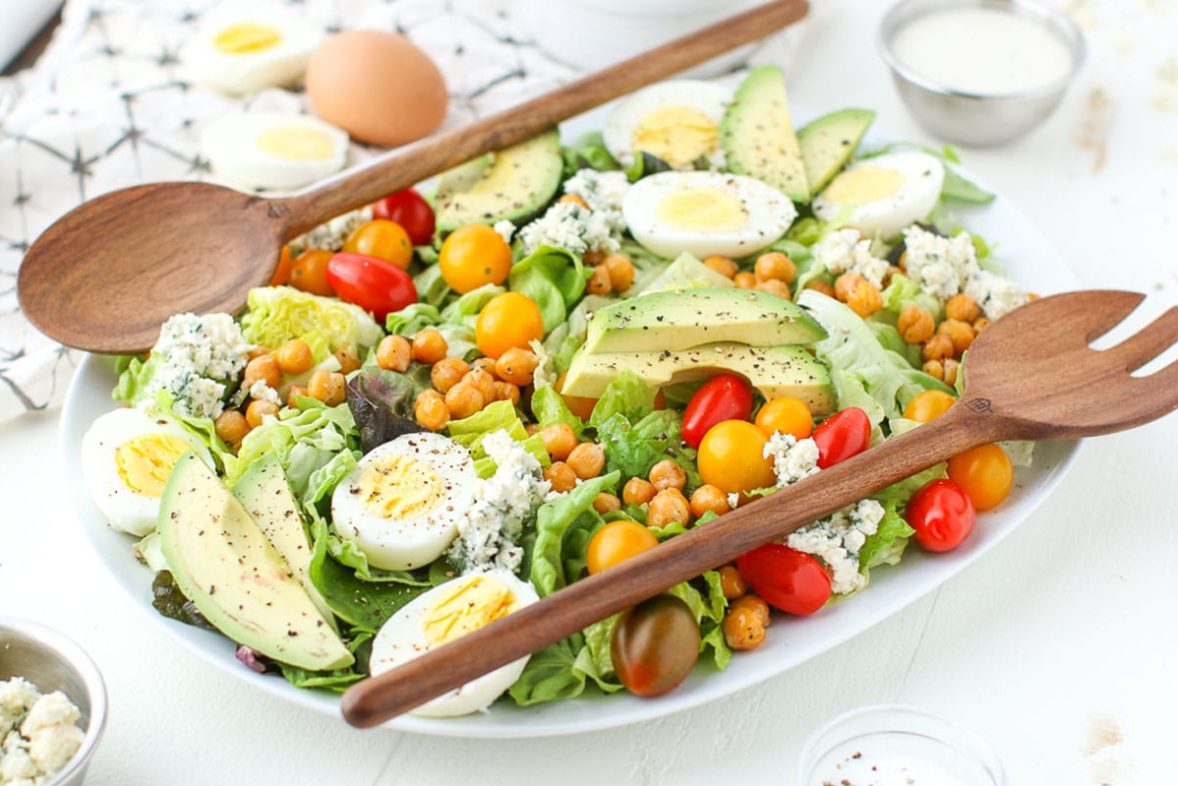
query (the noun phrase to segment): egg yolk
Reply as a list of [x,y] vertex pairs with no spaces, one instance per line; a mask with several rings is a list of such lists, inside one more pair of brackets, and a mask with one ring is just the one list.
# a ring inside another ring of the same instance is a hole
[[151,433],[134,437],[120,445],[115,452],[115,462],[118,473],[125,486],[135,493],[154,498],[160,498],[172,469],[181,456],[192,450],[192,446],[185,440],[173,435],[161,433]]
[[702,112],[691,107],[670,105],[657,108],[645,114],[636,124],[632,133],[632,145],[634,149],[647,152],[659,158],[676,168],[688,167],[699,157],[712,153],[718,145],[719,131],[715,122]]
[[660,222],[668,226],[698,232],[722,232],[738,230],[747,224],[747,214],[740,200],[728,192],[713,188],[698,188],[677,191],[663,198],[658,205],[657,217]]
[[282,42],[282,37],[277,30],[269,26],[252,22],[243,22],[230,25],[220,30],[213,39],[213,46],[220,52],[231,55],[251,54],[273,48]]
[[424,514],[437,505],[444,493],[444,485],[440,477],[426,464],[404,456],[394,455],[386,458],[365,469],[358,483],[360,496],[368,512],[376,516],[387,519],[405,518]]
[[269,129],[259,134],[255,141],[256,146],[263,152],[282,159],[293,160],[323,160],[331,157],[333,150],[332,138],[324,133],[315,129],[298,127],[279,127]]
[[483,576],[475,576],[471,580],[442,596],[423,617],[423,625],[426,638],[431,646],[439,646],[476,630],[514,611],[516,604],[514,593],[500,582]]
[[899,191],[903,185],[903,177],[898,171],[889,168],[865,166],[843,172],[835,178],[823,193],[823,197],[829,202],[837,204],[863,204],[883,199]]

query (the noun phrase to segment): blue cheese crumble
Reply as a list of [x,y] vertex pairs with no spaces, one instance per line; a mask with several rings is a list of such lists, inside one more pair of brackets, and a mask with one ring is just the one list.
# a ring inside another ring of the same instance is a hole
[[623,201],[631,185],[626,175],[619,171],[600,172],[590,168],[582,168],[564,183],[564,193],[580,197],[595,211],[621,211]]
[[779,487],[783,487],[815,474],[819,471],[818,462],[819,450],[815,441],[810,438],[799,440],[792,435],[775,432],[768,440],[763,450],[764,458],[773,460],[774,471]]
[[992,321],[1000,318],[1028,302],[1028,295],[1012,281],[989,271],[982,270],[973,275],[964,287],[964,292],[978,304],[986,318]]
[[876,533],[885,514],[884,507],[878,502],[870,499],[861,501],[838,512],[827,518],[791,533],[785,543],[792,549],[815,556],[823,562],[830,571],[832,593],[841,595],[860,589],[866,585],[867,579],[860,571],[859,553],[868,538]]
[[870,240],[862,239],[859,232],[854,229],[841,229],[828,233],[814,246],[812,251],[815,261],[828,271],[835,274],[851,273],[860,275],[874,286],[880,288],[889,268],[888,262],[872,253]]
[[547,210],[541,217],[524,226],[518,233],[526,255],[545,245],[559,247],[580,255],[593,251],[611,253],[620,250],[620,236],[625,223],[620,212],[609,210],[589,210],[573,202],[559,202]]
[[916,224],[903,230],[905,242],[905,271],[907,276],[926,291],[942,300],[946,300],[959,293],[969,278],[979,272],[976,250],[968,233],[962,232],[950,239],[924,229]]
[[228,384],[238,376],[246,366],[249,347],[239,326],[229,314],[218,313],[201,316],[182,314],[171,317],[162,327],[160,337],[152,351],[153,360],[158,364],[146,388],[149,394],[165,390],[173,397],[175,411],[189,416],[215,418],[223,411]]
[[333,252],[342,249],[347,237],[359,227],[373,220],[373,211],[370,205],[336,217],[294,240],[290,243],[291,253],[295,256],[308,249],[325,249]]
[[78,725],[80,711],[60,690],[43,694],[31,683],[19,677],[0,682],[0,783],[4,786],[41,786],[48,783],[73,757],[84,741],[85,733]]
[[464,573],[501,569],[518,572],[524,551],[517,541],[525,526],[550,490],[550,484],[541,478],[541,467],[537,459],[503,430],[488,433],[483,439],[483,448],[496,465],[496,471],[491,477],[478,482],[474,493],[475,501],[458,526],[459,536],[449,549],[448,556]]
[[494,231],[498,233],[507,244],[511,244],[516,228],[514,223],[507,219],[503,219],[496,222],[493,226]]

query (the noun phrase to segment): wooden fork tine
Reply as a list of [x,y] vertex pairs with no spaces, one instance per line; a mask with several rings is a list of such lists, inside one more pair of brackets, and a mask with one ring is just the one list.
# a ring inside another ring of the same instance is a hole
[[1131,372],[1145,365],[1173,345],[1178,342],[1178,305],[1171,308],[1140,331],[1107,350],[1112,356],[1126,364],[1126,370]]

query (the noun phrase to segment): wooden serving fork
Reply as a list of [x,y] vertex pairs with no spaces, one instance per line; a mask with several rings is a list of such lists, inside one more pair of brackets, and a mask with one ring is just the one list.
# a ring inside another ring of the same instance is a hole
[[1020,308],[993,324],[973,342],[965,366],[965,395],[941,417],[662,544],[609,569],[565,587],[546,598],[388,672],[356,684],[342,696],[342,715],[354,726],[371,727],[568,636],[592,624],[856,502],[889,485],[972,447],[1004,439],[1073,439],[1121,431],[1155,420],[1178,407],[1178,361],[1149,376],[1135,377],[1131,374],[1178,342],[1178,306],[1170,309],[1148,326],[1116,346],[1099,352],[1088,345],[1119,323],[1143,301],[1144,295],[1121,291],[1085,291],[1043,298]]

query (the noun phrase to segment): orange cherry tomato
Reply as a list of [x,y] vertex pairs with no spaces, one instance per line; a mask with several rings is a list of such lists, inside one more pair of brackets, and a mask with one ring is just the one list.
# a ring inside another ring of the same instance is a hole
[[[589,419],[599,399],[564,395],[562,391],[566,379],[566,375],[561,375],[557,380],[555,384],[558,394],[559,392],[566,405],[572,413],[583,420]],[[656,408],[658,408],[657,403],[657,395],[656,398]]]
[[443,243],[439,252],[438,262],[442,277],[448,286],[459,293],[466,293],[487,284],[501,284],[507,279],[512,263],[511,249],[505,240],[490,226],[475,224],[461,227],[449,235]]
[[929,422],[944,414],[957,400],[953,395],[938,390],[928,390],[919,394],[909,401],[903,412],[905,418],[925,423]]
[[759,411],[755,420],[756,425],[769,437],[778,432],[792,435],[799,440],[809,437],[813,429],[813,416],[807,404],[799,399],[791,397],[780,397],[768,401]]
[[335,294],[327,278],[327,267],[333,255],[330,251],[319,249],[311,249],[304,252],[293,261],[291,270],[289,284],[293,287],[312,294],[327,296],[331,296]]
[[290,278],[293,264],[290,251],[289,246],[283,244],[278,262],[270,282],[270,286],[281,286],[287,284]]
[[475,328],[476,346],[487,357],[497,358],[511,348],[528,349],[530,340],[543,340],[544,333],[542,316],[537,306],[527,295],[516,292],[506,292],[496,296],[485,305],[479,314]]
[[376,258],[390,263],[402,270],[407,270],[412,262],[413,246],[407,232],[398,223],[380,218],[366,223],[355,229],[344,242],[343,251]]
[[726,420],[712,427],[704,436],[698,450],[698,466],[703,483],[716,486],[726,493],[743,492],[774,485],[776,480],[771,461],[763,456],[764,447],[768,439],[756,425],[742,420]]
[[978,511],[990,510],[1000,504],[1009,494],[1013,481],[1013,466],[1008,454],[998,445],[991,443],[968,450],[952,458],[948,463],[948,477],[964,489]]
[[619,520],[607,524],[596,532],[590,541],[587,550],[587,567],[590,575],[598,573],[652,548],[658,544],[657,537],[644,526],[634,521],[626,520]]

